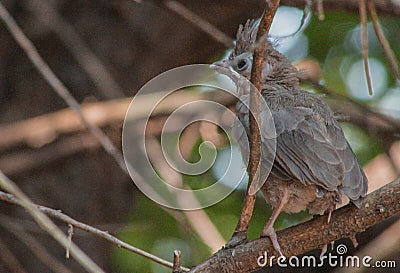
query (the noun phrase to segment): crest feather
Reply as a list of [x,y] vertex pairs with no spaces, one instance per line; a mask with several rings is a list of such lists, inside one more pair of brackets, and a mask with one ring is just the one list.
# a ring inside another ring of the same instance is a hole
[[251,45],[255,42],[256,38],[256,36],[259,24],[259,20],[249,19],[245,24],[244,26],[242,25],[239,26],[236,36],[236,42],[234,50],[232,51],[232,55],[237,56],[251,49]]

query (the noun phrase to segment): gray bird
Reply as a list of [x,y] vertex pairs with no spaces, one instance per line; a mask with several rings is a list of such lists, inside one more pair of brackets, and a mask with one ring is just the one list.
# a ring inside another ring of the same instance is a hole
[[[294,213],[307,209],[312,215],[329,213],[328,222],[331,213],[341,201],[341,196],[345,195],[359,208],[361,204],[361,199],[367,194],[367,179],[354,153],[346,140],[341,127],[328,105],[320,99],[320,96],[312,94],[300,88],[298,79],[299,73],[292,65],[287,58],[274,49],[271,43],[267,40],[262,77],[262,95],[271,112],[274,122],[276,133],[276,152],[271,171],[261,190],[266,200],[274,209],[270,218],[264,227],[261,236],[269,236],[276,250],[282,255],[273,225],[277,217],[281,212]],[[214,66],[226,68],[245,77],[250,80],[253,51],[255,46],[258,27],[258,21],[248,20],[246,24],[238,29],[235,47],[227,58],[215,63]],[[249,111],[240,99],[236,107],[238,118],[245,128],[237,137],[243,154],[248,155],[250,149],[245,145],[249,127]],[[263,156],[260,163],[271,161],[271,155],[274,151],[268,143],[262,142]]]

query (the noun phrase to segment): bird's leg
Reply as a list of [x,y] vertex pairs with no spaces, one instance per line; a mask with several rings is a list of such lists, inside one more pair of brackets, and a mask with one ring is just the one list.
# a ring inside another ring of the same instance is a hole
[[[326,254],[328,247],[328,245],[326,244],[321,248],[320,259]],[[335,208],[331,208],[333,207],[329,208],[326,212],[328,212],[328,216],[327,221],[328,225],[330,222],[332,213]],[[333,242],[332,240],[331,245],[331,249],[333,249],[334,240]]]
[[274,248],[280,255],[281,256],[283,256],[280,246],[278,242],[276,233],[274,227],[273,229],[273,225],[276,219],[281,212],[284,206],[289,200],[289,193],[287,187],[284,187],[281,193],[281,194],[280,198],[269,219],[265,225],[261,234],[261,237],[269,237],[272,243]]

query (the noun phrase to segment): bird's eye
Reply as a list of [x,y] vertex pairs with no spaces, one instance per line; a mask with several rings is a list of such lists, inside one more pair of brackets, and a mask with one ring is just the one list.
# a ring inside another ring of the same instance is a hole
[[240,60],[237,64],[237,68],[240,72],[241,71],[247,68],[248,64],[246,59],[244,59]]

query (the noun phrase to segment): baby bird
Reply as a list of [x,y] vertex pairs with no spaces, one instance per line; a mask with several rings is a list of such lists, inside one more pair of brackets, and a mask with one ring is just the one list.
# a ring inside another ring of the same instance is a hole
[[[263,165],[273,160],[271,172],[261,188],[263,194],[267,202],[274,208],[272,214],[262,230],[261,236],[269,236],[277,252],[282,254],[273,225],[277,217],[281,212],[294,213],[307,209],[312,215],[331,213],[341,201],[341,196],[345,195],[359,208],[361,204],[361,199],[367,194],[367,179],[354,153],[346,140],[341,127],[328,105],[318,96],[301,89],[299,85],[298,72],[292,65],[289,60],[280,53],[267,40],[262,73],[262,95],[271,112],[274,122],[276,134],[276,151],[264,141],[262,145],[261,171]],[[227,58],[215,63],[213,67],[223,67],[250,80],[253,51],[256,46],[256,36],[258,28],[258,21],[248,20],[244,26],[240,25],[235,46]],[[250,149],[246,146],[249,129],[249,110],[240,99],[236,107],[237,115],[245,130],[239,131],[237,138],[243,154],[248,156]],[[275,157],[271,156],[275,151]]]

